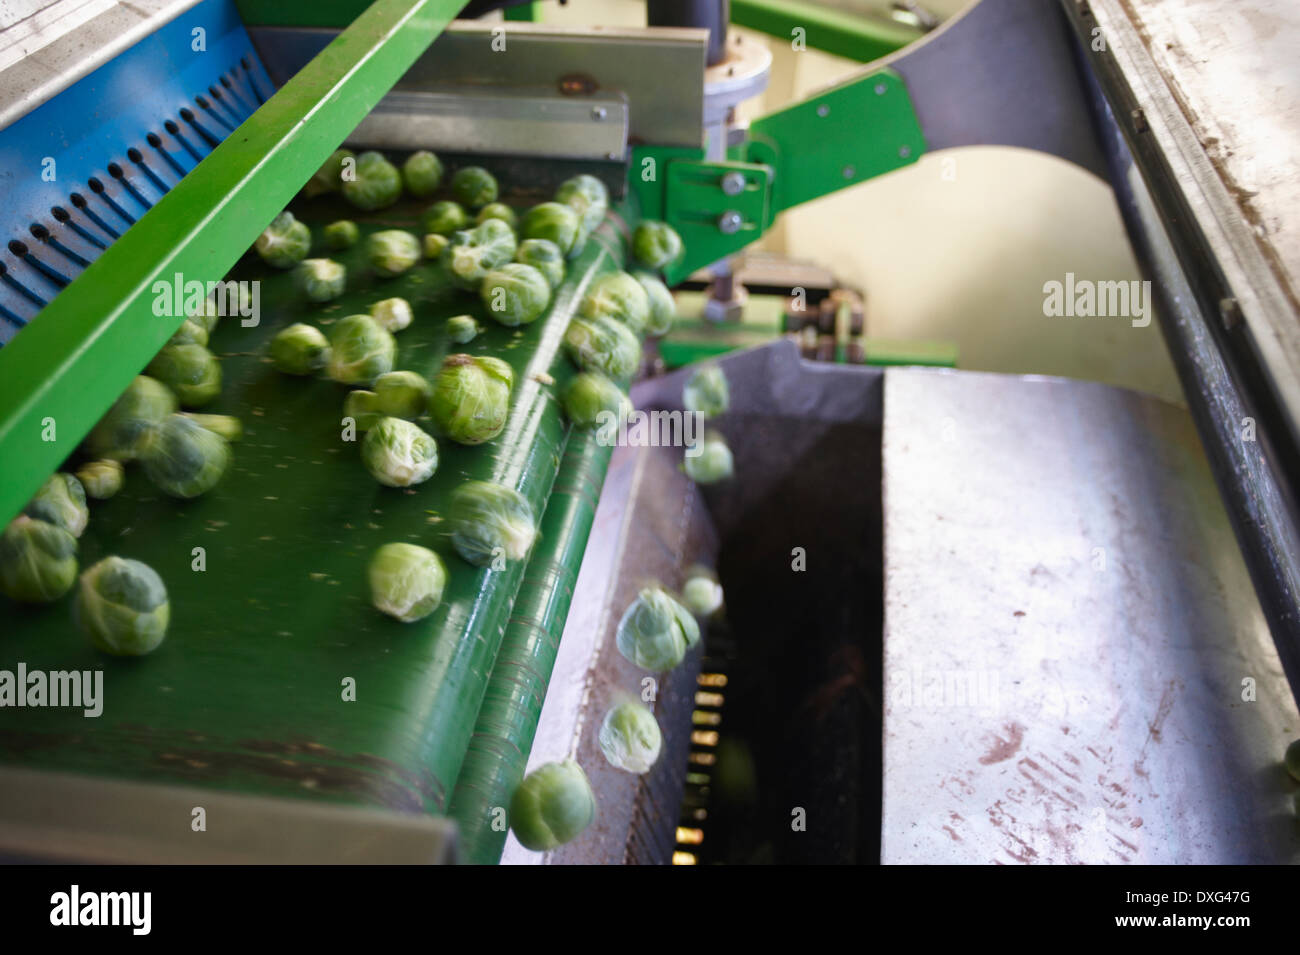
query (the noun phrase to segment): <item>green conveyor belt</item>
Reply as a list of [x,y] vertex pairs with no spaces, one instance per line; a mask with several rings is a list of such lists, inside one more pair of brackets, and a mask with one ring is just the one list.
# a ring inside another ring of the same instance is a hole
[[[290,279],[246,255],[230,277],[262,280],[262,324],[250,329],[227,317],[212,337],[226,379],[221,397],[202,411],[238,415],[245,426],[230,471],[214,492],[193,501],[172,500],[155,491],[138,469],[129,467],[124,491],[108,502],[92,502],[91,522],[79,545],[83,567],[110,553],[143,560],[161,573],[171,596],[172,622],[166,643],[147,658],[119,660],[95,652],[70,622],[71,595],[50,606],[29,609],[0,601],[0,668],[104,670],[103,716],[85,719],[77,709],[0,710],[0,760],[29,766],[436,812],[446,810],[507,625],[560,628],[586,535],[566,532],[591,515],[554,519],[547,504],[569,433],[556,397],[574,372],[558,345],[585,283],[598,271],[622,265],[622,244],[608,221],[574,262],[547,316],[525,329],[508,329],[489,320],[476,295],[455,291],[434,265],[423,264],[397,279],[379,280],[365,267],[360,246],[336,256],[350,268],[346,297],[322,307],[303,300]],[[474,449],[439,440],[440,465],[431,481],[407,491],[378,486],[363,469],[356,446],[340,441],[344,388],[327,381],[289,378],[275,372],[263,355],[276,330],[298,320],[326,324],[391,295],[407,297],[417,312],[413,326],[397,334],[400,367],[434,377],[448,349],[501,357],[516,370],[511,415],[502,436]],[[536,577],[519,562],[498,573],[468,565],[452,550],[442,511],[452,489],[466,479],[489,479],[517,487],[546,520],[536,552],[548,562]],[[442,555],[451,576],[443,605],[429,618],[406,626],[381,615],[369,605],[364,569],[374,548],[395,539],[422,543]],[[357,218],[363,233],[386,227],[412,227],[420,205],[402,205],[367,220],[328,197],[298,204],[293,211],[315,227],[344,216]],[[464,311],[478,316],[487,331],[466,347],[446,340],[444,319]],[[549,581],[565,579],[563,600],[547,598]],[[206,550],[206,572],[192,570],[196,546]],[[591,469],[595,485],[583,488],[592,509],[601,478]],[[343,700],[344,683],[355,680],[356,701]],[[530,687],[539,707],[546,678]]]

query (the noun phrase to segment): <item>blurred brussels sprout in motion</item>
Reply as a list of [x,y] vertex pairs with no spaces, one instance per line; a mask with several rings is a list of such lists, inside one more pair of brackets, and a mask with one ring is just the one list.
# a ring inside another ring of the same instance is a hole
[[221,389],[221,368],[217,358],[206,348],[199,345],[170,345],[161,349],[146,369],[149,375],[162,382],[173,391],[182,406],[190,408],[203,406],[217,397]]
[[641,355],[641,346],[635,335],[626,324],[606,316],[591,318],[577,314],[570,322],[564,337],[564,347],[577,366],[586,371],[598,371],[613,379],[628,379],[637,370]]
[[460,315],[448,319],[446,325],[448,336],[453,343],[460,344],[465,344],[473,340],[480,332],[479,324],[469,315]]
[[558,287],[563,281],[566,272],[564,255],[554,242],[544,239],[527,239],[519,244],[515,257],[516,262],[534,267],[542,273],[552,290]]
[[0,591],[12,600],[24,603],[43,603],[55,600],[67,593],[77,576],[76,538],[61,527],[20,514],[0,534]]
[[424,232],[446,236],[456,231],[463,230],[469,223],[468,217],[463,207],[458,203],[447,200],[443,200],[434,203],[422,214],[420,222]]
[[447,247],[442,254],[441,261],[454,284],[465,290],[477,290],[487,273],[510,262],[514,257],[517,247],[515,235],[509,226],[497,219],[490,219],[471,230],[458,231],[451,236]]
[[275,268],[290,269],[307,257],[311,243],[311,232],[307,225],[296,220],[292,213],[285,211],[279,214],[255,241],[254,248],[263,261]]
[[274,336],[269,347],[269,355],[275,368],[282,373],[301,376],[314,374],[327,366],[330,355],[330,345],[324,334],[316,327],[302,323],[297,323],[283,329]]
[[551,288],[543,274],[535,267],[515,262],[511,262],[490,271],[484,276],[480,291],[481,298],[490,316],[499,323],[511,327],[533,323],[544,314],[550,302]]
[[450,185],[450,190],[454,198],[463,205],[472,209],[477,209],[495,201],[498,196],[498,184],[495,178],[484,168],[477,166],[471,166],[460,169],[453,175]]
[[387,207],[395,203],[401,195],[402,183],[400,172],[378,152],[371,151],[363,153],[355,159],[354,177],[350,180],[344,177],[341,186],[342,194],[351,205],[364,211],[373,211]]
[[138,561],[109,555],[82,573],[74,602],[74,619],[95,647],[106,653],[119,656],[142,656],[155,650],[164,639],[170,618],[170,607],[164,582],[150,566]]
[[427,380],[417,373],[409,371],[394,371],[378,376],[373,386],[378,408],[384,415],[401,418],[413,419],[424,413],[432,390]]
[[352,247],[360,239],[360,232],[358,226],[350,220],[339,220],[326,225],[323,229],[323,237],[328,248],[333,251],[342,251]]
[[623,323],[636,335],[643,334],[651,312],[649,298],[641,283],[626,272],[619,271],[601,275],[592,281],[580,305],[579,314],[590,319],[605,317],[614,319]]
[[103,500],[113,497],[122,487],[124,476],[124,469],[120,462],[110,459],[103,459],[85,463],[77,470],[76,475],[89,497],[94,499]]
[[355,155],[351,150],[341,149],[331,154],[303,188],[303,196],[310,198],[322,194],[339,192],[343,183],[342,176],[346,161],[351,160],[355,161]]
[[243,429],[241,421],[233,416],[196,413],[182,413],[182,416],[192,420],[201,427],[218,435],[228,442],[237,442],[243,437]]
[[580,218],[583,229],[589,233],[595,230],[604,218],[608,209],[608,192],[605,186],[599,179],[587,174],[583,174],[565,181],[558,189],[555,197],[557,201],[574,209]]
[[413,319],[413,311],[408,301],[402,298],[396,297],[374,302],[369,308],[369,314],[381,328],[391,333],[397,332],[409,327]]
[[65,473],[56,473],[47,480],[25,507],[23,512],[26,516],[55,525],[79,538],[84,531],[89,517],[84,487],[74,475]]
[[531,851],[547,851],[576,838],[594,821],[596,814],[595,797],[585,773],[575,760],[542,764],[522,781],[512,797],[509,813],[511,827],[520,843]]
[[368,576],[372,605],[383,613],[405,623],[410,623],[428,616],[440,605],[447,580],[447,573],[443,563],[436,553],[423,547],[402,542],[384,544],[373,555],[368,568]]
[[368,384],[380,375],[391,371],[396,353],[396,342],[392,335],[369,316],[360,314],[345,317],[335,324],[330,332],[329,376],[332,380],[349,385]]
[[191,319],[186,319],[178,330],[168,341],[167,345],[196,344],[202,346],[207,346],[209,340],[209,336],[207,328]]
[[520,238],[525,239],[543,239],[555,244],[567,259],[581,251],[578,242],[581,232],[581,221],[579,215],[570,207],[558,202],[545,202],[531,208],[525,215],[520,226]]
[[423,248],[425,259],[438,260],[449,243],[447,236],[435,233],[429,233],[424,235],[423,240]]
[[697,617],[708,618],[722,606],[724,594],[715,573],[697,565],[688,572],[686,581],[682,589],[682,597],[686,605]]
[[582,372],[575,376],[565,391],[563,402],[566,414],[575,425],[582,428],[598,427],[605,428],[616,428],[630,416],[633,410],[631,401],[618,385],[600,373]]
[[729,384],[724,372],[718,364],[709,361],[696,369],[683,387],[683,405],[687,411],[701,414],[707,417],[715,417],[724,413],[729,408]]
[[402,165],[402,179],[408,193],[416,198],[423,198],[432,195],[440,186],[443,178],[444,167],[437,155],[427,150],[421,150],[410,155]]
[[676,304],[672,294],[664,283],[656,276],[649,272],[640,270],[632,274],[646,292],[649,302],[649,312],[644,332],[651,336],[661,336],[667,334],[672,328],[677,316]]
[[141,460],[146,477],[164,493],[177,498],[194,498],[212,489],[224,474],[230,459],[229,446],[225,439],[182,415],[172,415],[149,433],[144,442]]
[[368,260],[377,273],[385,277],[394,277],[408,270],[422,258],[422,247],[420,241],[412,234],[402,230],[392,229],[373,233],[368,237],[366,249]]
[[662,744],[662,734],[653,713],[644,705],[635,701],[626,701],[613,707],[606,713],[598,732],[598,744],[607,761],[614,767],[636,774],[644,774],[650,770],[659,757]]
[[300,286],[305,296],[309,301],[320,303],[331,301],[342,295],[346,284],[346,270],[343,265],[329,259],[306,259],[297,267],[296,274]]
[[496,358],[455,354],[447,357],[435,382],[429,402],[429,411],[435,422],[450,439],[462,444],[477,445],[494,438],[504,427],[509,411],[513,372],[509,365]]
[[638,225],[633,234],[632,243],[632,252],[636,260],[648,268],[659,271],[679,258],[683,250],[683,245],[680,237],[674,229],[663,221],[645,221]]
[[453,545],[462,558],[472,564],[497,570],[504,569],[504,561],[520,561],[527,557],[536,535],[536,528],[532,510],[526,499],[509,487],[485,481],[471,481],[461,485],[452,495],[449,517]]
[[696,645],[700,636],[697,622],[690,612],[660,588],[648,588],[640,591],[637,599],[627,608],[618,625],[616,636],[616,645],[621,654],[635,665],[653,672],[665,672],[681,663],[688,649]]
[[700,445],[687,449],[682,468],[686,475],[698,484],[712,484],[731,478],[734,472],[733,456],[723,437],[716,433],[706,433]]
[[380,410],[377,393],[371,391],[358,389],[349,391],[344,401],[343,412],[344,418],[351,418],[355,423],[356,429],[362,432],[366,432],[373,428],[384,415]]
[[407,487],[427,481],[436,470],[438,463],[436,441],[414,423],[398,418],[382,416],[367,433],[361,444],[361,456],[363,464],[376,481],[388,487]]
[[484,206],[478,213],[475,220],[477,225],[489,219],[498,219],[514,229],[517,227],[517,217],[513,209],[504,203],[492,202]]
[[178,403],[175,395],[167,386],[153,378],[138,375],[90,433],[86,443],[91,455],[119,460],[133,460],[138,454],[139,442],[148,429],[160,423],[177,410]]

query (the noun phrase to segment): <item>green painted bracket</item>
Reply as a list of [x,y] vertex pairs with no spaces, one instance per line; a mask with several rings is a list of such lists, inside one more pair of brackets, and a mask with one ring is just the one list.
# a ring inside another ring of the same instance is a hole
[[904,81],[895,71],[883,67],[752,122],[748,138],[736,151],[736,158],[769,166],[776,170],[773,194],[774,213],[916,162],[928,148]]
[[663,217],[681,234],[686,251],[682,260],[665,270],[668,278],[674,284],[696,269],[717,261],[759,238],[772,221],[772,169],[767,165],[738,162],[704,162],[678,159],[668,163],[666,204]]
[[861,62],[868,62],[893,52],[924,35],[919,30],[891,22],[865,18],[843,11],[812,3],[794,2],[790,0],[730,0],[731,22],[794,43],[802,42],[808,47]]
[[463,0],[376,0],[336,39],[234,132],[42,311],[39,317],[0,353],[0,460],[5,467],[0,489],[0,526],[12,519],[180,325],[184,316],[155,317],[153,283],[180,273],[188,280],[219,281],[334,149],[402,75],[463,6]]

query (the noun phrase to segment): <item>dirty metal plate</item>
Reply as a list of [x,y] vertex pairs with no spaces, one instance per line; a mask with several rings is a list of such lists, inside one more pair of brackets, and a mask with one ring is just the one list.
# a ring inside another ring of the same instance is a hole
[[885,551],[885,707],[882,860],[888,863],[1254,863],[1300,861],[1300,841],[1281,755],[1300,730],[1300,719],[1187,413],[1155,399],[1092,383],[927,369],[887,370],[883,448]]

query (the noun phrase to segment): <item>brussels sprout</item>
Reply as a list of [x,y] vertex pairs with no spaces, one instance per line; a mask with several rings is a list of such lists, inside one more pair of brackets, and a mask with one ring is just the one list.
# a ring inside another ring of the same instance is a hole
[[208,329],[202,324],[196,322],[191,319],[186,319],[174,335],[169,339],[168,344],[173,345],[194,344],[202,346],[207,346],[209,339]]
[[447,200],[442,200],[434,203],[422,214],[420,222],[423,229],[426,233],[440,234],[445,236],[465,228],[469,223],[468,217],[463,207],[458,203]]
[[729,406],[729,385],[724,373],[719,365],[710,361],[696,369],[683,387],[683,404],[686,410],[710,417],[718,416],[725,412]]
[[391,487],[407,487],[427,481],[436,470],[438,463],[436,440],[415,424],[399,418],[381,417],[367,433],[361,444],[361,459],[368,472],[381,484]]
[[517,216],[513,209],[504,203],[493,202],[484,206],[478,213],[475,219],[477,225],[489,219],[498,219],[504,222],[514,230],[517,226]]
[[503,222],[497,219],[489,219],[472,230],[458,231],[451,236],[447,247],[442,254],[441,261],[454,284],[463,289],[477,290],[488,272],[510,262],[515,254],[518,245],[513,231]]
[[309,198],[326,193],[339,191],[342,184],[342,176],[345,160],[356,158],[351,150],[341,149],[331,154],[303,188],[303,195]]
[[352,220],[339,220],[326,225],[322,230],[324,239],[328,248],[333,251],[342,251],[352,247],[360,239],[360,232],[358,227]]
[[423,236],[423,246],[425,259],[438,260],[448,245],[448,240],[447,236],[436,233],[429,233]]
[[491,317],[502,324],[511,327],[532,323],[543,314],[550,303],[551,288],[543,274],[535,267],[511,261],[487,273],[483,280],[480,295]]
[[353,385],[368,384],[380,375],[392,370],[396,352],[396,343],[393,336],[368,315],[357,314],[342,319],[331,329],[328,373],[330,378],[343,384]]
[[496,180],[486,169],[476,166],[461,168],[453,175],[450,185],[450,190],[454,198],[463,205],[473,210],[494,202],[498,196],[498,185]]
[[636,370],[641,357],[641,347],[636,337],[627,325],[609,317],[588,318],[578,314],[570,322],[564,337],[564,345],[573,361],[583,370],[601,372],[616,380],[629,378]]
[[217,326],[221,317],[220,312],[215,301],[209,298],[204,300],[203,305],[190,315],[187,320],[191,321],[203,328],[209,337]]
[[193,413],[183,413],[182,416],[193,421],[201,427],[220,436],[228,442],[235,442],[240,440],[243,435],[242,422],[237,418],[232,416],[211,414]]
[[305,259],[298,267],[296,273],[299,284],[308,300],[319,303],[328,302],[341,296],[345,290],[346,270],[343,265],[331,259]]
[[454,354],[445,358],[429,400],[429,412],[441,430],[451,439],[461,444],[476,445],[490,440],[500,433],[507,419],[514,373],[507,363],[496,358]]
[[409,326],[413,319],[413,311],[408,301],[402,298],[395,297],[373,303],[369,309],[369,314],[380,327],[391,333],[403,330]]
[[356,428],[363,432],[368,431],[375,426],[384,415],[379,411],[378,397],[376,393],[371,391],[358,389],[349,391],[344,401],[343,414],[345,418],[350,417],[355,421]]
[[576,838],[594,821],[596,814],[595,797],[583,769],[573,760],[545,764],[528,774],[513,794],[509,812],[511,827],[520,843],[531,851],[547,851]]
[[0,591],[13,600],[26,603],[43,603],[58,599],[70,589],[77,576],[76,538],[61,527],[20,514],[7,526],[0,537]]
[[173,392],[161,382],[146,376],[137,376],[91,432],[87,440],[87,448],[93,456],[132,461],[137,456],[140,439],[150,428],[160,423],[177,410],[178,402]]
[[626,701],[613,707],[606,713],[598,732],[598,744],[607,761],[616,768],[635,774],[644,774],[650,770],[659,757],[662,744],[662,734],[653,713],[644,705],[635,701]]
[[425,411],[431,392],[431,388],[428,382],[423,376],[411,371],[394,371],[379,376],[375,381],[374,386],[378,409],[382,414],[393,417],[412,419],[417,417]]
[[270,358],[276,369],[282,373],[294,375],[310,375],[324,368],[330,359],[330,349],[329,342],[323,333],[315,327],[301,322],[282,329],[272,340],[269,349]]
[[182,415],[172,415],[149,433],[143,445],[141,459],[145,474],[152,483],[168,495],[181,498],[194,498],[212,489],[224,474],[230,459],[229,445],[224,438]]
[[221,370],[219,362],[209,350],[199,345],[169,345],[160,350],[146,370],[148,374],[170,387],[183,407],[200,407],[210,402],[221,392]]
[[563,281],[566,272],[564,256],[560,249],[554,242],[544,239],[528,239],[519,244],[514,261],[532,266],[541,272],[552,289],[557,288]]
[[579,313],[587,318],[610,317],[622,322],[638,336],[643,332],[649,318],[650,306],[649,298],[641,283],[625,272],[619,271],[602,275],[593,280],[580,306]]
[[402,165],[402,179],[408,193],[418,198],[428,197],[436,191],[442,182],[444,170],[441,161],[433,152],[422,150],[410,155]]
[[292,213],[285,211],[278,215],[256,240],[254,246],[257,253],[266,263],[276,268],[285,269],[292,268],[307,256],[311,243],[311,232],[307,225],[296,220]]
[[694,567],[689,571],[681,594],[686,606],[698,617],[709,617],[723,604],[723,590],[714,573],[702,567]]
[[56,473],[47,480],[25,507],[23,512],[26,516],[55,525],[77,537],[84,532],[89,516],[84,487],[74,475],[65,473]]
[[608,192],[605,186],[599,179],[587,174],[583,174],[564,181],[555,194],[555,200],[569,206],[575,210],[581,219],[583,228],[589,233],[595,230],[601,223],[608,209]]
[[610,416],[614,416],[615,426],[628,418],[633,410],[632,402],[615,383],[600,373],[584,372],[575,376],[565,392],[563,401],[566,414],[576,426],[586,428],[598,425],[605,426]]
[[645,329],[647,334],[653,336],[662,336],[670,331],[677,316],[676,304],[672,294],[663,282],[653,274],[645,271],[637,271],[632,274],[642,286],[646,293],[649,301],[649,313]]
[[621,654],[635,665],[654,672],[667,671],[681,663],[687,650],[699,642],[699,626],[689,611],[660,588],[648,588],[642,590],[623,615],[617,628],[616,645]]
[[386,230],[370,234],[367,241],[367,255],[370,263],[381,276],[392,277],[403,273],[421,259],[422,248],[418,239],[411,233],[401,230]]
[[124,477],[124,468],[120,462],[110,459],[104,459],[85,463],[75,474],[89,497],[102,500],[112,498],[121,488]]
[[648,268],[658,270],[663,268],[679,258],[683,249],[681,238],[675,230],[663,221],[645,221],[638,225],[632,236],[632,252],[636,260]]
[[481,330],[477,322],[470,315],[460,315],[448,319],[446,325],[449,338],[454,344],[465,344],[477,337]]
[[688,449],[682,465],[684,473],[698,484],[712,484],[732,477],[734,470],[732,453],[722,437],[714,432],[705,435],[703,441],[696,454],[689,453],[694,449]]
[[1300,782],[1300,739],[1294,741],[1290,744],[1285,752],[1284,763],[1288,772],[1295,781]]
[[452,496],[449,517],[453,545],[462,558],[474,565],[502,569],[502,560],[522,560],[527,557],[536,535],[536,528],[532,510],[526,499],[509,487],[485,481],[469,481],[458,487]]
[[99,561],[81,574],[74,602],[74,619],[98,650],[117,656],[142,656],[155,650],[164,639],[170,618],[170,607],[165,586],[157,573],[145,563],[111,555]]
[[424,547],[402,542],[395,542],[382,545],[372,557],[368,569],[372,605],[383,613],[407,624],[426,617],[436,609],[441,602],[447,579],[446,569],[438,555]]
[[533,207],[525,214],[520,227],[520,236],[524,239],[543,239],[553,242],[566,258],[573,257],[580,249],[578,242],[581,226],[581,220],[578,214],[569,206],[556,202],[546,202]]
[[390,206],[401,196],[402,182],[400,172],[378,152],[365,152],[356,158],[355,178],[342,181],[342,192],[345,199],[354,206],[365,211],[373,211]]

